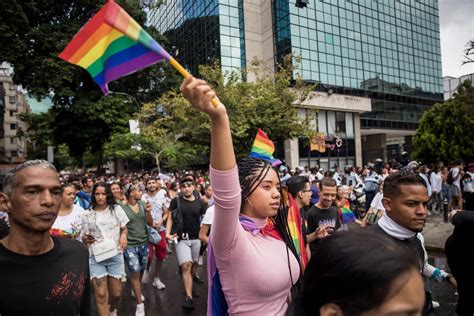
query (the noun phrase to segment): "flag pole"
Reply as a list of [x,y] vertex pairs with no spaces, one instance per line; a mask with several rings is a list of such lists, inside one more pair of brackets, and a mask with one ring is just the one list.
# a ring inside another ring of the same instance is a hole
[[[169,63],[186,79],[191,76],[191,75],[177,60],[170,56]],[[218,108],[219,105],[217,100],[216,98],[212,98],[211,102],[215,108]]]

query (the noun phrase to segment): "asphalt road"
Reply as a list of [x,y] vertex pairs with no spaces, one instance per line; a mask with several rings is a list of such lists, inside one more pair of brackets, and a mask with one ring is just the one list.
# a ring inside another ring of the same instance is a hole
[[[184,303],[185,295],[181,278],[179,274],[177,259],[173,253],[167,257],[161,276],[161,280],[166,284],[166,289],[160,291],[156,289],[150,284],[143,285],[143,293],[145,297],[145,301],[146,315],[151,316],[157,315],[162,316],[177,316],[184,315],[203,316],[207,314],[207,283],[205,266],[200,267],[198,272],[205,280],[205,284],[194,284],[195,292],[200,296],[194,298],[195,309],[191,311],[183,310],[182,305]],[[447,283],[430,282],[433,299],[439,302],[441,306],[431,315],[436,316],[448,316],[455,315],[455,306],[457,298],[455,295],[455,291],[451,285]],[[131,295],[131,288],[128,280],[123,289],[118,315],[133,316],[135,312],[136,305],[135,300]],[[430,263],[438,267],[448,270],[444,255],[439,253],[430,253]],[[92,305],[93,315],[97,315],[95,305],[94,299]]]

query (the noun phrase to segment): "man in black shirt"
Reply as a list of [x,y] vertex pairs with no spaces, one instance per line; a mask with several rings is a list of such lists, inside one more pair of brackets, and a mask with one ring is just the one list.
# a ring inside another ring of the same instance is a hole
[[[206,203],[194,195],[195,186],[193,180],[186,176],[181,182],[182,196],[178,195],[170,202],[170,209],[173,214],[180,213],[180,216],[170,216],[167,222],[167,230],[166,235],[169,240],[178,240],[176,247],[176,253],[181,270],[183,282],[186,294],[185,302],[182,308],[189,309],[194,309],[192,291],[193,281],[193,277],[196,273],[198,267],[199,251],[201,246],[201,242],[198,237],[200,228],[201,217],[205,214],[207,207]],[[178,224],[180,227],[177,232],[172,232],[173,222],[177,217],[183,222]]]
[[2,198],[0,208],[8,212],[11,226],[9,235],[0,241],[0,315],[4,316],[15,315],[90,315],[90,288],[88,254],[86,247],[81,243],[75,240],[51,237],[49,231],[58,214],[61,198],[61,188],[58,175],[54,166],[45,160],[33,160],[21,164],[7,174],[4,181],[4,192],[0,193]]
[[474,315],[474,272],[471,265],[474,261],[474,251],[469,247],[474,239],[474,212],[470,211],[462,211],[456,210],[452,212],[452,222],[455,227],[453,233],[446,241],[445,248],[448,264],[453,275],[456,279],[458,283],[457,290],[459,294],[456,312],[458,316],[470,316]]
[[308,210],[306,214],[307,226],[307,241],[310,245],[311,252],[315,251],[319,239],[326,237],[335,230],[339,229],[341,225],[337,211],[337,208],[333,206],[337,193],[336,181],[332,178],[328,177],[324,177],[319,183],[320,194],[320,200]]

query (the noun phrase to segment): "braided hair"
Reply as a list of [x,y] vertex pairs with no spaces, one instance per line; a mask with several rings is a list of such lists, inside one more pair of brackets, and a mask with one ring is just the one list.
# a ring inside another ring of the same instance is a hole
[[[244,203],[258,187],[262,182],[270,170],[273,169],[278,176],[278,172],[271,164],[271,163],[265,160],[257,158],[245,158],[238,163],[239,180],[241,188],[241,199],[242,197],[241,209],[242,213]],[[295,246],[291,237],[287,219],[288,215],[288,211],[283,201],[284,194],[280,185],[280,190],[281,200],[279,208],[276,215],[270,218],[283,241],[286,244],[287,250],[288,265],[293,286],[293,279],[291,275],[291,270],[288,249],[298,258],[297,252]],[[300,271],[301,269],[301,262],[300,264]]]

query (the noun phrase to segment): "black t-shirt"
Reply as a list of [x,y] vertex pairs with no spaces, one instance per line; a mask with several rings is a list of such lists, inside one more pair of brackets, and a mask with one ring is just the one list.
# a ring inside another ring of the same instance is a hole
[[0,316],[56,315],[60,316],[67,315],[90,315],[90,292],[89,255],[86,247],[79,241],[53,237],[54,248],[48,252],[37,256],[27,256],[12,252],[0,244]]
[[457,289],[459,294],[456,312],[460,315],[474,315],[474,303],[472,299],[474,298],[474,274],[472,271],[472,263],[474,260],[474,253],[468,245],[474,240],[474,212],[470,211],[463,211],[456,214],[453,219],[454,230],[452,234],[447,240],[445,246],[446,256],[451,272],[457,281],[458,285]]
[[[314,204],[306,213],[307,227],[307,234],[313,233],[320,226],[329,226],[334,227],[334,231],[340,228],[341,225],[340,222],[336,207],[332,206],[327,209],[321,209]],[[312,252],[313,252],[319,242],[318,238],[310,244],[310,248]]]
[[182,197],[176,196],[170,203],[170,210],[172,211],[177,208],[177,198],[180,198],[180,211],[182,215],[183,219],[184,233],[188,234],[188,239],[198,239],[199,231],[200,230],[201,216],[204,215],[207,209],[207,205],[203,200],[196,198],[192,201],[187,200]]

